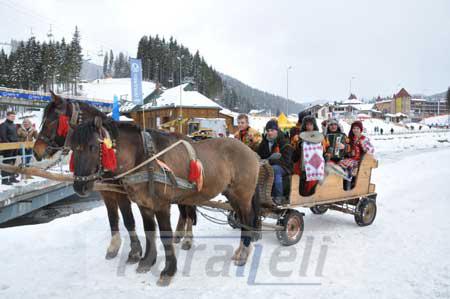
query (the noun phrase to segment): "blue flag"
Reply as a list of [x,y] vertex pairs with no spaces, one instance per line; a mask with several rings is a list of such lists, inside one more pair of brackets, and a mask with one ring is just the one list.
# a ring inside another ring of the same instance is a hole
[[120,120],[120,116],[119,105],[118,96],[116,95],[114,95],[113,108],[112,112],[112,116],[113,120],[118,121]]
[[130,58],[130,68],[131,80],[132,98],[132,102],[137,105],[142,105],[143,101],[142,94],[142,64],[140,59]]

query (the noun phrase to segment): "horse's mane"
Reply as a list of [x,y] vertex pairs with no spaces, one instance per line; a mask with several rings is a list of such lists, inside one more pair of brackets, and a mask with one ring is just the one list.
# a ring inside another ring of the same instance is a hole
[[[93,106],[86,103],[82,101],[66,99],[63,99],[64,102],[65,100],[68,104],[73,103],[78,103],[79,106],[81,110],[89,113],[95,117],[95,116],[99,116],[100,117],[104,120],[109,118],[107,115]],[[52,100],[44,109],[43,116],[42,120],[41,125],[45,123],[45,120],[49,117],[51,112],[55,109],[56,109],[56,103]]]

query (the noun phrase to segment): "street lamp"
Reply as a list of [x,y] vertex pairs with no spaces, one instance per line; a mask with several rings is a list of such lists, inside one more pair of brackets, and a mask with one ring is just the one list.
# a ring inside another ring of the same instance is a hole
[[293,69],[292,68],[292,66],[288,66],[286,70],[286,114],[287,118],[289,114],[288,108],[289,96],[289,70]]
[[180,65],[180,107],[179,124],[179,130],[181,134],[182,132],[182,58],[184,58],[184,55],[180,55],[182,56],[180,57],[177,56],[178,61],[179,59]]

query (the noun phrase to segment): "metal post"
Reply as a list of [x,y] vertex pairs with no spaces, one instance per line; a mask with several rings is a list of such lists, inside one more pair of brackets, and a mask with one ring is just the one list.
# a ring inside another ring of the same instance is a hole
[[289,112],[288,108],[289,102],[289,70],[293,67],[289,66],[286,70],[286,115],[288,118]]

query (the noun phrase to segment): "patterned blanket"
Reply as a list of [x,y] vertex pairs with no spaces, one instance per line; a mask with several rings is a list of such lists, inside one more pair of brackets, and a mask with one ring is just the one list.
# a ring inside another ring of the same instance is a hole
[[324,167],[323,148],[321,143],[311,143],[303,140],[303,159],[304,167],[306,174],[306,181],[312,181],[317,180],[322,181],[324,178]]

